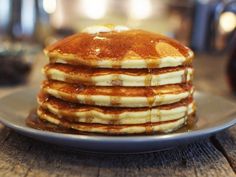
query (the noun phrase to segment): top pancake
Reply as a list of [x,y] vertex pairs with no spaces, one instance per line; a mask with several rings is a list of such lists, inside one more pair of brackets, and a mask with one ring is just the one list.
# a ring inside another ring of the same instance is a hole
[[91,67],[104,68],[158,68],[179,66],[189,64],[192,62],[193,52],[188,48],[174,40],[162,35],[141,30],[128,30],[126,31],[118,31],[102,32],[93,34],[87,33],[81,33],[70,36],[55,43],[49,46],[44,50],[46,55],[50,58],[50,63],[68,63],[78,65],[86,65]]

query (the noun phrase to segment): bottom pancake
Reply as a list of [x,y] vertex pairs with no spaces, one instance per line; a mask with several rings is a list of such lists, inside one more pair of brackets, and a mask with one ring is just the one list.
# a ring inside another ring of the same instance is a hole
[[189,115],[175,120],[152,123],[125,125],[107,125],[103,124],[87,123],[73,123],[65,120],[56,116],[56,115],[49,112],[41,108],[37,109],[37,113],[40,119],[65,128],[72,129],[76,130],[80,132],[94,133],[113,134],[136,134],[147,133],[147,134],[159,132],[166,133],[174,131],[185,125],[189,118],[195,115],[193,114]]

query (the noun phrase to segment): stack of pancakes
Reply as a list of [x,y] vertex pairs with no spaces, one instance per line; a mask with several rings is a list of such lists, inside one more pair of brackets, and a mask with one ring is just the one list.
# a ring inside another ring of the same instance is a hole
[[94,26],[86,29],[81,33],[70,36],[53,44],[45,49],[45,53],[49,58],[50,63],[44,67],[43,71],[47,79],[42,84],[42,88],[38,98],[39,106],[37,112],[40,119],[65,128],[78,130],[78,132],[88,132],[110,134],[129,134],[163,132],[171,132],[181,127],[187,123],[189,119],[193,117],[195,110],[193,95],[192,77],[193,71],[192,64],[193,52],[188,48],[176,41],[167,37],[157,34],[141,30],[133,30],[120,26]]

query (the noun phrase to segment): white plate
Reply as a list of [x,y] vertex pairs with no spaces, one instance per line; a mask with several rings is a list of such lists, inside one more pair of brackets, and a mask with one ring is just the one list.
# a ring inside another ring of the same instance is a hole
[[154,151],[171,148],[181,144],[188,143],[204,137],[207,137],[213,134],[236,124],[236,104],[224,98],[203,93],[196,92],[195,97],[197,104],[197,109],[198,121],[195,128],[190,131],[187,131],[179,133],[174,133],[163,135],[151,135],[129,136],[116,136],[94,135],[79,135],[56,133],[38,130],[25,126],[25,120],[31,110],[36,107],[36,95],[39,89],[31,88],[25,88],[24,90],[18,91],[11,94],[0,99],[0,122],[22,134],[33,138],[47,142],[74,148],[78,150],[89,151],[112,153],[132,153]]

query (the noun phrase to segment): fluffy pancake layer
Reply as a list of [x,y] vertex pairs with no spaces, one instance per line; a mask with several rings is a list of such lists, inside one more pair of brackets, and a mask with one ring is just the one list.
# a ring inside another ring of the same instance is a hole
[[157,132],[161,132],[166,133],[171,132],[181,127],[186,123],[187,119],[190,119],[193,115],[186,116],[179,119],[174,120],[155,123],[138,124],[126,125],[108,125],[104,124],[86,123],[74,123],[67,121],[64,119],[60,118],[46,110],[40,108],[36,111],[40,119],[65,128],[72,129],[83,132],[97,133],[112,134],[135,134],[146,133],[148,134]]
[[67,83],[71,83],[87,85],[102,86],[133,86],[137,87],[142,86],[157,86],[171,84],[176,84],[188,82],[192,80],[193,70],[191,67],[179,67],[159,69],[104,69],[90,68],[81,66],[77,66],[62,64],[49,64],[44,67],[43,72],[47,78],[52,80],[63,81]]
[[186,99],[180,102],[168,105],[161,106],[149,108],[121,108],[92,106],[88,106],[79,104],[69,103],[48,95],[41,93],[38,97],[38,102],[41,108],[46,110],[54,114],[58,117],[64,117],[67,121],[74,122],[94,123],[107,124],[136,124],[151,123],[167,121],[179,119],[187,115],[193,114],[195,109],[195,105],[193,99],[191,98]]
[[189,64],[192,62],[193,52],[188,48],[176,41],[165,36],[140,30],[130,30],[126,31],[116,32],[90,34],[88,33],[81,33],[70,36],[53,44],[45,49],[45,53],[49,58],[51,63],[67,63],[75,65],[85,65],[98,68],[158,68],[179,66]]
[[70,102],[74,102],[89,105],[107,106],[124,107],[149,107],[167,104],[174,103],[191,96],[194,90],[192,85],[183,84],[181,85],[168,85],[156,87],[120,87],[116,86],[112,87],[92,87],[94,86],[88,87],[84,86],[75,84],[68,84],[63,82],[53,81],[46,81],[43,83],[42,90],[43,92],[66,101]]

